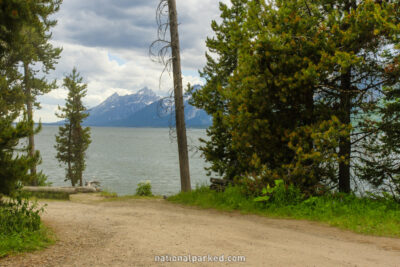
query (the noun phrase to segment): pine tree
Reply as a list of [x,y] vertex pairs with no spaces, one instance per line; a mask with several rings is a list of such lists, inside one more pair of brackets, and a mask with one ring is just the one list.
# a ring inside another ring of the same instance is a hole
[[353,159],[363,157],[360,142],[373,133],[380,130],[373,127],[366,118],[376,111],[376,106],[382,99],[383,88],[392,87],[398,83],[399,78],[398,73],[387,74],[387,66],[394,66],[394,60],[399,56],[398,39],[400,30],[399,23],[399,4],[392,1],[322,1],[314,9],[321,16],[320,24],[325,33],[325,39],[321,42],[323,55],[319,63],[319,71],[321,75],[318,80],[321,91],[321,97],[331,104],[327,106],[336,111],[336,115],[342,123],[354,126],[352,132],[340,139],[339,148],[339,157],[343,159],[340,164],[338,177],[339,181],[339,190],[343,192],[351,192],[351,169],[354,165]]
[[[33,107],[41,108],[39,104],[36,100],[36,96],[45,94],[56,88],[56,82],[48,82],[45,77],[37,78],[39,71],[33,68],[34,65],[40,63],[41,65],[41,72],[44,74],[48,74],[50,70],[54,70],[56,63],[60,56],[62,49],[58,48],[54,48],[50,42],[51,34],[49,31],[56,25],[57,21],[49,19],[51,15],[58,11],[61,4],[62,0],[49,0],[44,3],[45,8],[41,14],[41,23],[31,25],[25,24],[23,28],[19,31],[20,36],[19,48],[21,52],[18,56],[22,63],[24,80],[23,85],[25,96],[25,100],[28,119],[33,121]],[[34,131],[32,133],[28,138],[29,148],[29,154],[32,158],[37,152],[35,152]],[[37,185],[38,182],[36,172],[36,167],[35,165],[30,168],[31,176],[31,181],[32,185]]]
[[245,13],[247,0],[232,0],[232,6],[228,7],[226,4],[220,3],[221,17],[222,21],[219,25],[216,21],[212,22],[211,26],[216,36],[212,38],[207,38],[206,44],[210,53],[206,53],[207,64],[200,73],[201,77],[206,80],[206,84],[200,89],[192,92],[191,104],[199,108],[203,109],[213,117],[213,125],[207,131],[207,135],[211,138],[208,140],[201,139],[205,146],[201,147],[206,160],[212,164],[209,170],[217,173],[227,179],[232,180],[237,174],[242,172],[242,167],[238,161],[237,156],[237,152],[232,148],[231,143],[232,136],[229,130],[229,125],[227,119],[227,98],[224,94],[228,84],[228,80],[237,66],[238,47],[242,40],[246,39],[241,34],[240,30],[246,18]]
[[[400,84],[397,83],[394,87],[386,87],[384,90],[384,97],[377,107],[374,116],[369,119],[373,122],[373,126],[370,130],[370,135],[362,141],[363,156],[359,157],[356,166],[356,173],[363,181],[367,181],[370,186],[379,192],[388,192],[400,202]],[[388,75],[395,77],[400,74],[400,67],[392,66],[386,69]],[[396,64],[399,60],[395,60]]]
[[[399,79],[398,72],[393,71],[388,75],[387,68],[398,69],[399,8],[398,3],[369,1],[332,1],[328,0],[312,1],[268,1],[252,0],[243,5],[243,23],[230,28],[218,44],[216,52],[230,47],[235,64],[231,64],[232,69],[219,81],[226,81],[223,86],[208,79],[205,88],[210,87],[194,95],[194,100],[198,107],[215,108],[210,114],[220,114],[221,121],[215,121],[211,129],[219,128],[218,132],[208,132],[212,139],[205,148],[206,156],[216,166],[225,167],[217,157],[226,158],[226,150],[234,155],[235,163],[231,177],[262,177],[266,180],[285,178],[304,189],[322,185],[336,185],[340,192],[350,192],[350,177],[353,159],[362,141],[373,132],[380,131],[379,127],[375,127],[364,118],[376,110],[376,105],[382,97],[383,88],[397,86]],[[206,71],[211,71],[206,77],[218,77],[218,68],[228,61],[218,53],[217,59],[209,59]],[[238,36],[233,45],[230,36]],[[236,21],[231,16],[229,22]]]
[[[235,175],[250,177],[265,185],[275,179],[283,179],[313,193],[316,186],[320,186],[322,181],[329,184],[332,179],[332,172],[323,172],[322,159],[329,160],[329,171],[333,168],[330,158],[334,154],[331,145],[338,134],[328,134],[323,146],[316,146],[314,138],[327,131],[325,125],[337,125],[329,112],[317,112],[321,105],[316,101],[318,73],[316,67],[321,57],[319,43],[310,40],[319,40],[318,17],[313,16],[304,1],[277,1],[265,3],[264,1],[250,1],[248,7],[247,20],[240,31],[254,34],[242,42],[238,50],[238,64],[230,78],[225,94],[229,100],[227,112],[233,146],[238,152],[238,160],[246,172]],[[330,151],[319,151],[328,146]]]
[[86,167],[85,159],[86,151],[91,143],[90,134],[90,128],[86,127],[82,127],[82,122],[88,115],[85,107],[82,102],[82,99],[86,96],[87,90],[86,91],[87,85],[82,83],[83,79],[82,78],[75,68],[74,68],[71,74],[64,78],[64,86],[69,91],[65,107],[59,108],[62,114],[55,114],[60,118],[65,120],[65,125],[59,127],[59,132],[56,138],[56,143],[55,147],[57,151],[57,158],[59,162],[67,165],[66,170],[66,179],[71,181],[72,186],[76,186],[78,182],[81,187],[83,184],[82,174]]
[[[43,14],[46,14],[48,0],[36,1],[14,0],[16,1],[0,1],[0,105],[0,194],[8,194],[15,190],[18,182],[24,182],[29,180],[28,171],[32,165],[36,164],[38,158],[18,154],[28,150],[20,144],[21,140],[32,134],[33,124],[27,118],[24,108],[25,97],[21,86],[22,82],[22,78],[18,71],[19,56],[21,53],[21,35],[16,33],[21,32],[25,25],[37,26],[43,23]],[[16,120],[17,124],[13,124]]]

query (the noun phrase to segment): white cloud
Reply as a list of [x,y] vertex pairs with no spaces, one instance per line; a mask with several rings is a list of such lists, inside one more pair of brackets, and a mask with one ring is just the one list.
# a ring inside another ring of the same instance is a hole
[[[99,104],[115,92],[122,95],[132,93],[146,86],[160,94],[165,95],[172,86],[172,79],[168,74],[164,75],[160,87],[159,78],[163,70],[162,66],[150,60],[148,53],[148,47],[156,34],[155,11],[158,0],[141,1],[120,0],[116,1],[108,0],[69,0],[64,2],[59,13],[54,16],[58,21],[58,25],[53,29],[54,35],[53,45],[64,47],[61,58],[55,70],[50,74],[49,79],[57,79],[61,87],[63,77],[71,72],[72,68],[76,67],[88,85],[88,92],[84,102],[89,108]],[[180,21],[180,32],[182,52],[183,83],[199,84],[203,82],[197,74],[197,70],[203,68],[205,61],[204,54],[206,50],[205,43],[206,37],[212,35],[210,24],[212,19],[217,19],[219,15],[218,1],[212,0],[188,0],[177,2]],[[63,105],[68,92],[62,87],[44,96],[38,98],[43,108],[35,112],[35,120],[45,122],[51,122],[59,120],[54,114],[58,105]]]

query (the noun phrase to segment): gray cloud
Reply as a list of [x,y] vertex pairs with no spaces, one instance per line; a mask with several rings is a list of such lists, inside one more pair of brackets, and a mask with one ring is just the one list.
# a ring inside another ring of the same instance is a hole
[[[65,0],[57,17],[59,22],[57,27],[54,31],[54,39],[58,41],[67,41],[71,43],[85,45],[83,46],[128,49],[135,49],[143,52],[147,52],[149,46],[156,38],[156,32],[155,11],[159,0],[116,0]],[[178,1],[178,9],[180,28],[181,34],[180,34],[182,53],[187,49],[200,48],[198,52],[201,56],[204,56],[204,41],[206,37],[212,34],[210,27],[211,20],[218,18],[218,2],[214,0],[204,0],[202,1],[190,0]]]
[[[166,74],[160,86],[158,81],[163,67],[151,61],[148,54],[149,45],[155,40],[157,32],[155,13],[159,0],[64,0],[60,10],[54,17],[59,22],[53,30],[53,44],[64,48],[61,58],[56,70],[50,74],[50,79],[58,79],[61,86],[63,77],[71,71],[74,66],[78,68],[88,86],[88,92],[85,102],[89,107],[96,105],[103,101],[114,92],[122,94],[132,93],[146,86],[162,94],[166,93],[172,86],[172,78]],[[213,35],[210,26],[211,20],[219,18],[219,2],[215,0],[177,0],[181,46],[182,63],[184,83],[201,83],[196,71],[205,65],[204,54],[206,50],[205,41],[206,37]],[[66,90],[58,89],[45,96],[40,98],[43,109],[36,112],[36,121],[40,118],[44,121],[55,121],[54,111],[58,104],[62,105],[66,96]],[[118,64],[115,58],[120,59]]]

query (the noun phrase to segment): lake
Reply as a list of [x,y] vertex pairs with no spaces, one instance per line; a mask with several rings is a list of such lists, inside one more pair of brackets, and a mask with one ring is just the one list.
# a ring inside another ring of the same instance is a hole
[[[138,182],[151,181],[154,194],[171,195],[180,191],[179,165],[176,138],[171,137],[169,128],[123,128],[91,127],[92,142],[87,152],[87,167],[84,173],[84,181],[96,180],[101,182],[102,188],[123,195],[134,194]],[[47,175],[54,186],[71,186],[70,182],[65,182],[65,167],[60,165],[55,157],[56,153],[54,147],[58,126],[43,126],[42,131],[35,137],[36,147],[41,152],[42,164],[38,166],[38,170],[42,170]],[[200,144],[198,138],[206,138],[206,129],[187,129],[190,166],[192,187],[208,183],[208,178],[204,169],[206,163],[197,149]]]

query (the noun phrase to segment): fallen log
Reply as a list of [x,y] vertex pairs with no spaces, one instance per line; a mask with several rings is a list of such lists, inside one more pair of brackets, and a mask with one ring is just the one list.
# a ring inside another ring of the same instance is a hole
[[211,186],[210,184],[210,189],[219,192],[223,192],[228,185],[232,183],[232,181],[224,179],[212,178],[210,178]]
[[75,194],[78,193],[94,193],[99,191],[96,188],[92,187],[84,186],[86,187],[56,187],[42,186],[38,187],[34,186],[24,186],[22,190],[28,192],[40,192],[59,193]]
[[21,189],[24,191],[29,192],[47,192],[62,193],[75,194],[76,192],[75,188],[71,187],[57,187],[39,186],[25,186]]
[[229,180],[223,179],[214,178],[210,178],[210,182],[213,184],[226,185],[227,185],[231,182]]

